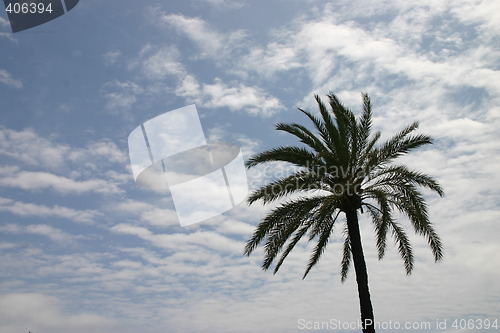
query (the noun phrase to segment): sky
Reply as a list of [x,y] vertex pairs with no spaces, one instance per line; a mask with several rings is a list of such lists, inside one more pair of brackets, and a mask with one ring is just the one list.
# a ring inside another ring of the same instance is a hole
[[[384,260],[377,259],[373,226],[364,214],[360,221],[375,319],[386,326],[376,332],[392,332],[389,322],[410,323],[413,332],[475,332],[479,324],[500,319],[500,224],[500,135],[500,2],[495,0],[351,1],[279,0],[192,0],[182,1],[82,0],[74,9],[59,18],[28,30],[12,33],[4,10],[0,15],[0,333],[21,332],[55,333],[148,332],[354,332],[360,330],[334,328],[333,324],[357,322],[359,306],[353,271],[344,284],[340,280],[342,225],[338,226],[319,264],[302,280],[313,243],[301,243],[276,275],[261,270],[262,249],[243,257],[244,244],[271,206],[238,204],[235,208],[203,222],[180,227],[172,197],[135,184],[128,153],[128,135],[142,123],[168,111],[195,104],[206,139],[240,146],[244,159],[273,146],[301,144],[292,137],[273,130],[276,122],[297,122],[309,126],[297,107],[316,112],[314,96],[334,92],[357,115],[361,109],[361,91],[369,94],[373,103],[374,127],[386,138],[416,119],[420,124],[419,132],[432,135],[435,143],[400,159],[403,163],[434,176],[446,190],[444,199],[425,191],[432,221],[444,244],[444,260],[436,265],[425,240],[414,234],[408,221],[401,218],[414,246],[415,270],[406,277],[402,261],[391,241]],[[285,164],[275,164],[246,171],[250,190],[290,171]],[[475,323],[471,330],[464,326],[465,319]]]

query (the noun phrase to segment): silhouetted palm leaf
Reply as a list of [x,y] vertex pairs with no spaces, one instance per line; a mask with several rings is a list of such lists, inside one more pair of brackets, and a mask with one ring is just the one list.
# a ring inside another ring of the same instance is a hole
[[[328,94],[329,110],[317,94],[315,97],[319,111],[319,117],[308,111],[299,109],[313,123],[316,134],[301,124],[277,124],[276,129],[291,134],[299,139],[306,147],[287,146],[274,148],[255,155],[245,163],[248,168],[268,162],[286,162],[300,169],[288,176],[278,179],[254,191],[247,200],[250,204],[260,200],[265,204],[293,195],[298,197],[283,203],[271,211],[260,223],[246,245],[245,254],[250,255],[260,243],[264,243],[264,257],[262,268],[267,271],[278,256],[279,260],[274,267],[274,273],[278,272],[285,259],[305,235],[309,235],[309,241],[317,240],[304,274],[303,279],[318,262],[331,238],[332,232],[341,213],[345,213],[344,236],[341,266],[341,281],[346,280],[351,262],[354,262],[360,298],[362,319],[373,319],[367,276],[358,224],[357,211],[366,208],[374,226],[379,260],[383,258],[387,247],[387,233],[392,236],[403,260],[406,273],[410,275],[414,266],[413,252],[409,239],[401,225],[395,221],[393,214],[397,211],[407,216],[416,233],[426,238],[436,261],[443,259],[442,243],[429,220],[427,205],[418,188],[427,188],[443,197],[444,193],[439,183],[430,176],[392,162],[397,158],[417,148],[432,143],[432,138],[426,135],[413,133],[419,126],[419,122],[414,122],[386,141],[379,145],[380,132],[372,133],[372,107],[368,94],[362,94],[363,108],[359,120],[339,100],[334,94]],[[365,332],[374,332],[373,327],[368,327]]]

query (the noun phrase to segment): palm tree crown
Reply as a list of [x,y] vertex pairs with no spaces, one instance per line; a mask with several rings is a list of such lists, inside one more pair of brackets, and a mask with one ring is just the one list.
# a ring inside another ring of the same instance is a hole
[[[274,274],[278,271],[287,256],[303,236],[317,241],[304,274],[304,279],[325,250],[334,226],[342,212],[346,215],[344,247],[341,264],[341,280],[345,281],[352,259],[356,270],[358,286],[366,271],[359,235],[357,211],[368,213],[374,225],[379,260],[384,257],[388,231],[396,241],[407,274],[411,273],[414,266],[413,251],[406,233],[394,217],[394,212],[400,212],[407,216],[417,233],[426,238],[436,262],[443,258],[441,241],[429,220],[427,205],[418,187],[428,188],[443,197],[443,190],[432,177],[399,164],[395,164],[394,160],[414,149],[432,143],[431,137],[421,134],[413,134],[419,124],[414,122],[383,143],[379,143],[380,132],[372,133],[372,113],[370,100],[367,94],[362,94],[363,110],[358,120],[331,92],[328,96],[330,111],[318,95],[314,96],[321,113],[317,116],[305,110],[299,109],[313,123],[316,133],[297,123],[277,123],[276,129],[294,135],[306,146],[282,146],[257,154],[246,162],[248,168],[267,162],[280,161],[299,167],[296,172],[267,184],[253,192],[248,200],[249,204],[259,200],[266,204],[293,194],[300,194],[278,206],[263,218],[245,247],[245,254],[250,255],[262,241],[265,252],[262,268],[266,271],[280,255],[274,267]],[[356,258],[363,259],[356,265]],[[358,277],[358,265],[362,274]],[[369,295],[366,275],[366,291]]]

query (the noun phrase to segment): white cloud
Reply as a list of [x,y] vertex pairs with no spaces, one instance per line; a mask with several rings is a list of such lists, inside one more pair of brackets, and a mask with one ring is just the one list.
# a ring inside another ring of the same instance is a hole
[[[223,34],[218,32],[211,28],[209,24],[201,18],[193,17],[188,17],[177,14],[170,14],[161,16],[160,21],[169,25],[193,41],[199,48],[202,52],[200,56],[212,58],[217,60],[221,60],[228,57],[235,49],[236,44],[240,47],[245,35],[241,30],[234,31],[228,34]],[[197,58],[196,54],[193,58]]]
[[[147,80],[160,81],[152,84],[142,91],[130,91],[121,87],[124,93],[115,92],[106,96],[109,108],[129,108],[137,102],[138,94],[155,94],[170,90],[177,95],[185,98],[189,103],[196,103],[198,107],[215,108],[228,108],[232,111],[243,111],[252,115],[269,116],[284,108],[279,99],[267,93],[262,89],[258,87],[237,82],[226,83],[220,78],[215,78],[213,83],[200,83],[194,74],[190,74],[181,60],[181,54],[178,48],[172,45],[162,46],[154,46],[147,43],[141,50],[137,58],[130,63],[129,69],[133,70],[140,69],[140,75]],[[196,18],[175,14],[169,14],[160,16],[160,21],[175,29],[193,41],[201,51],[201,54],[188,57],[193,59],[208,58],[226,67],[229,72],[241,73],[241,69],[229,64],[238,58],[245,35],[242,31],[235,31],[227,34],[218,32],[211,28],[209,24],[200,18]],[[286,62],[287,58],[277,57],[275,61]],[[254,54],[254,59],[248,61],[257,61],[258,54]],[[171,80],[175,80],[173,85]]]
[[[13,33],[9,32],[0,32],[0,36],[1,38],[5,38],[12,42],[16,44],[18,43],[18,40],[17,39],[13,37]],[[10,24],[9,20],[5,19],[2,17],[0,17],[0,26],[3,27],[9,27],[10,29]],[[0,83],[2,81],[1,78],[0,79]],[[2,74],[0,73],[0,77],[1,77]],[[2,72],[2,70],[0,70],[0,72]]]
[[246,70],[254,71],[266,78],[272,78],[277,72],[281,72],[303,67],[304,65],[300,60],[298,52],[294,45],[285,41],[290,39],[289,32],[284,32],[278,37],[286,42],[279,42],[273,41],[263,47],[251,47],[248,54],[243,57],[241,67]]
[[20,161],[30,166],[37,166],[44,169],[59,169],[72,166],[71,163],[83,163],[84,168],[94,171],[99,168],[99,165],[103,166],[112,163],[125,164],[128,160],[127,154],[120,150],[115,143],[105,138],[99,141],[89,142],[84,148],[76,147],[72,147],[66,144],[57,142],[52,138],[46,138],[39,135],[32,129],[26,129],[18,131],[5,128],[0,126],[0,155]]
[[218,8],[229,8],[234,9],[243,7],[244,5],[245,4],[238,0],[196,0],[199,2],[204,2],[210,5],[215,6]]
[[125,92],[112,92],[104,94],[106,99],[107,99],[106,107],[109,109],[116,110],[129,110],[137,101],[137,99],[134,95],[130,95]]
[[114,202],[109,205],[115,214],[123,214],[123,216],[128,218],[132,217],[134,221],[140,222],[141,226],[151,228],[161,228],[164,230],[173,227],[178,227],[179,223],[175,209],[166,208],[164,207],[173,206],[171,196],[159,200],[155,199],[148,202],[140,201],[131,199]]
[[122,174],[110,173],[109,169],[110,165],[119,165],[123,171],[127,170],[128,164],[128,158],[125,152],[121,151],[116,144],[108,139],[90,142],[84,147],[74,147],[40,136],[32,129],[17,131],[0,127],[0,155],[4,155],[4,160],[8,159],[20,161],[26,169],[37,168],[37,171],[29,171],[19,167],[12,167],[5,163],[0,169],[0,186],[21,188],[25,190],[38,191],[49,189],[62,193],[84,193],[88,192],[103,193],[119,193],[123,191],[118,186],[126,181]]
[[74,236],[63,231],[61,229],[55,228],[49,225],[41,224],[23,226],[15,224],[9,224],[0,226],[0,232],[16,233],[20,234],[25,233],[34,234],[44,236],[55,242],[68,242],[73,240]]
[[118,203],[112,205],[112,207],[118,211],[123,211],[129,213],[134,213],[139,214],[145,211],[153,209],[154,207],[152,204],[145,202],[129,199],[127,200],[118,202]]
[[115,50],[113,50],[108,52],[103,55],[104,60],[107,65],[115,65],[123,55],[121,51]]
[[141,215],[141,220],[145,221],[148,224],[154,227],[160,227],[164,228],[173,226],[177,226],[179,223],[176,211],[171,209],[154,208],[143,212]]
[[230,238],[228,238],[217,233],[208,231],[197,231],[187,234],[175,233],[177,234],[153,234],[149,229],[128,224],[117,224],[110,229],[112,232],[131,235],[134,235],[152,244],[157,247],[168,249],[172,251],[176,251],[179,249],[196,249],[202,246],[219,252],[234,253],[241,253],[243,244]]
[[70,208],[59,206],[54,206],[50,207],[45,205],[39,205],[30,203],[26,203],[12,200],[12,199],[0,197],[0,211],[5,211],[19,216],[28,217],[54,217],[67,219],[81,223],[92,223],[97,215],[97,212],[90,210],[75,210]]
[[254,226],[247,223],[232,219],[228,218],[223,218],[219,221],[215,225],[216,230],[222,234],[229,235],[235,235],[245,237],[247,237],[252,234],[254,230]]
[[[446,20],[442,17],[449,7],[443,3],[426,6],[421,4],[396,3],[394,8],[379,4],[367,7],[366,3],[360,1],[354,4],[327,5],[321,10],[322,14],[321,18],[315,17],[293,21],[287,28],[274,32],[273,39],[263,46],[253,46],[247,55],[242,58],[242,69],[258,73],[261,77],[268,78],[275,74],[300,69],[298,76],[309,76],[314,88],[305,96],[310,97],[313,92],[340,91],[353,89],[367,91],[367,83],[375,90],[384,81],[390,86],[391,81],[404,79],[427,85],[437,84],[459,87],[465,84],[474,87],[487,89],[488,92],[496,94],[500,91],[499,85],[494,77],[498,77],[498,70],[494,70],[497,57],[491,57],[492,53],[498,55],[498,50],[486,44],[478,44],[465,40],[467,36],[465,32],[451,30],[450,25],[457,24],[455,16]],[[428,39],[435,38],[434,44],[424,49],[424,38]],[[386,15],[390,20],[381,20],[369,15]],[[459,5],[449,5],[455,8],[466,8]],[[369,20],[360,19],[359,16],[369,18]],[[484,10],[488,6],[478,7]]]
[[9,21],[5,19],[2,17],[0,17],[0,25],[3,27],[11,26],[10,25]]
[[[335,23],[328,19],[318,22],[307,22],[300,29],[296,36],[294,41],[296,48],[304,50],[313,83],[320,86],[328,82],[335,81],[331,79],[335,72],[340,64],[345,64],[344,59],[352,66],[360,66],[353,74],[355,81],[360,81],[374,75],[403,75],[412,80],[419,81],[425,80],[429,83],[436,81],[443,81],[448,84],[459,85],[463,83],[464,76],[477,70],[469,65],[464,65],[464,59],[449,59],[445,62],[431,60],[430,58],[416,54],[413,50],[404,48],[397,40],[373,34],[356,25],[349,23]],[[372,67],[374,72],[368,72]]]
[[488,38],[494,39],[498,37],[498,32],[500,29],[499,15],[500,9],[500,4],[494,0],[483,0],[477,1],[463,0],[452,3],[451,10],[460,19],[467,24],[476,24]]
[[203,20],[199,18],[192,18],[181,15],[173,14],[162,16],[162,21],[172,26],[192,40],[205,52],[210,55],[214,55],[222,49],[224,44],[222,36],[216,32],[209,28],[208,24]]
[[140,67],[143,75],[152,80],[165,78],[169,76],[179,77],[184,75],[185,71],[183,64],[179,62],[180,54],[177,48],[173,46],[167,46],[159,48],[156,48],[148,44],[143,47],[139,53],[138,59],[132,62],[130,66],[131,68]]
[[139,85],[134,82],[129,81],[123,82],[116,80],[111,82],[107,82],[104,86],[104,97],[106,100],[106,108],[114,111],[121,112],[128,111],[137,101],[137,96],[141,94],[144,90]]
[[488,125],[468,118],[461,118],[459,119],[453,119],[446,122],[441,123],[437,123],[433,129],[434,132],[439,134],[440,137],[451,137],[457,139],[464,139],[462,140],[471,139],[477,139],[477,137],[482,136],[485,132],[489,132]]
[[72,332],[89,333],[108,332],[116,328],[117,323],[101,315],[85,312],[78,313],[74,314],[68,313],[63,309],[68,306],[55,297],[42,294],[32,293],[12,293],[3,295],[0,299],[0,331],[4,332],[27,331],[39,332],[48,331],[58,333],[66,332],[70,329]]
[[6,32],[0,32],[0,37],[5,38],[12,42],[16,44],[18,43],[18,40],[15,38],[14,38],[12,33]]
[[21,88],[24,86],[23,85],[22,81],[13,78],[11,74],[6,71],[7,70],[0,69],[0,82],[1,82],[6,85],[13,88]]
[[116,185],[101,179],[92,179],[80,181],[46,172],[32,172],[24,171],[4,172],[5,168],[1,168],[0,171],[0,187],[13,187],[25,190],[38,191],[46,189],[51,189],[61,193],[75,193],[79,194],[88,192],[107,193],[119,193],[122,191]]
[[102,139],[102,140],[93,142],[89,142],[86,147],[82,148],[75,148],[70,151],[68,158],[72,161],[80,163],[91,160],[95,162],[96,158],[100,163],[105,161],[113,163],[123,164],[129,161],[128,157],[126,153],[119,149],[115,143],[108,139]]
[[177,94],[184,97],[202,107],[215,108],[219,108],[226,107],[233,111],[243,111],[247,112],[251,115],[259,115],[264,117],[268,117],[284,108],[279,99],[268,94],[261,89],[245,85],[240,83],[236,85],[228,85],[218,78],[213,84],[199,84],[195,77],[187,74],[176,89]]
[[197,79],[192,75],[186,75],[180,82],[177,87],[176,90],[176,94],[194,99],[197,97],[199,98],[202,90],[200,84],[199,84]]
[[39,136],[34,130],[28,129],[17,131],[0,127],[0,154],[16,159],[30,165],[43,165],[49,167],[57,167],[63,165],[66,154],[70,151],[70,147],[66,145],[54,143],[47,139]]
[[20,245],[16,243],[6,242],[0,242],[0,251],[3,250],[7,250],[15,248],[19,246]]

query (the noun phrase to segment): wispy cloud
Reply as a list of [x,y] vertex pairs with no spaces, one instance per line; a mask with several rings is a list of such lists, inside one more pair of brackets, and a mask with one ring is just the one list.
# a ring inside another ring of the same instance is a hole
[[168,76],[173,76],[175,77],[184,76],[186,71],[183,64],[179,61],[180,57],[180,53],[176,47],[172,46],[165,46],[160,48],[156,48],[149,44],[145,45],[139,53],[137,60],[132,61],[130,65],[131,68],[139,67],[144,75],[149,79],[155,80],[156,79],[163,79]]
[[81,223],[93,223],[95,218],[99,214],[95,211],[89,210],[77,210],[70,208],[56,205],[51,207],[45,205],[41,205],[17,201],[7,198],[0,197],[0,210],[24,217],[44,217],[42,218],[53,217],[67,219]]
[[242,243],[214,232],[206,231],[199,231],[186,234],[177,233],[173,234],[154,234],[149,229],[128,224],[118,224],[109,229],[113,232],[131,235],[134,235],[152,244],[157,247],[168,249],[174,251],[179,248],[183,248],[187,249],[191,248],[206,247],[218,251],[232,253],[237,253],[241,250],[243,245]]
[[42,165],[50,168],[60,166],[64,163],[65,156],[71,148],[63,144],[55,144],[45,138],[40,137],[36,132],[31,129],[17,131],[0,127],[0,154],[23,162],[29,165]]
[[[157,47],[147,44],[141,50],[136,58],[130,62],[129,70],[138,72],[141,79],[146,84],[140,85],[135,82],[110,82],[105,85],[105,92],[104,96],[107,100],[107,108],[119,112],[132,108],[141,98],[161,95],[166,90],[185,98],[188,103],[196,103],[199,108],[209,108],[214,109],[227,108],[232,111],[245,112],[253,116],[267,117],[284,109],[280,100],[257,86],[243,84],[238,80],[226,82],[220,78],[215,78],[213,83],[202,83],[195,75],[191,74],[180,60],[181,55],[178,49],[172,46],[163,46]],[[223,37],[214,33],[213,41],[203,47],[214,52],[213,56],[218,58],[223,55],[217,51],[219,43],[226,48],[231,49]],[[200,31],[206,32],[201,19],[193,19],[200,26]]]
[[62,229],[55,228],[49,225],[43,224],[29,225],[25,226],[21,226],[17,224],[8,224],[0,226],[0,232],[6,233],[27,234],[25,233],[44,236],[55,242],[62,242],[66,243],[71,241],[75,239],[74,236],[61,230]]
[[109,65],[115,65],[123,55],[122,52],[121,52],[117,50],[111,50],[113,51],[106,52],[103,56],[104,59],[106,64]]
[[498,18],[498,13],[500,9],[500,5],[497,1],[491,0],[484,0],[473,2],[463,0],[452,4],[450,9],[460,20],[466,24],[477,24],[483,33],[483,36],[489,39],[493,39],[497,38],[500,25]]
[[[81,163],[86,161],[89,162],[111,163],[124,164],[128,162],[128,157],[126,153],[118,148],[118,146],[111,140],[104,138],[98,141],[89,142],[84,148],[77,147],[73,147],[68,155],[68,159],[73,162]],[[92,169],[97,168],[93,164]],[[88,164],[85,166],[89,167],[92,165]]]
[[0,69],[0,82],[1,82],[6,85],[13,88],[17,88],[18,89],[23,87],[23,85],[22,81],[19,80],[12,77],[12,75],[8,72],[6,70]]
[[137,96],[143,92],[143,88],[134,82],[130,81],[123,82],[116,80],[106,83],[103,88],[103,94],[106,101],[106,107],[107,109],[115,112],[122,113],[129,110],[136,104],[137,100]]
[[284,40],[280,42],[276,41],[272,41],[263,47],[257,46],[250,47],[248,54],[244,55],[241,60],[241,68],[244,72],[240,73],[244,75],[248,72],[255,72],[268,79],[280,72],[284,72],[304,67],[304,63],[300,57],[296,45],[290,42],[289,32],[284,31],[280,33],[277,39]]
[[268,117],[285,108],[278,99],[270,95],[261,89],[241,84],[228,85],[219,79],[215,79],[214,84],[200,84],[194,76],[190,75],[186,75],[182,80],[176,89],[176,93],[201,106],[212,108],[221,108],[226,107],[233,111],[244,111],[252,115],[259,115],[264,117]]
[[217,8],[227,8],[232,9],[239,8],[244,6],[244,2],[243,2],[239,0],[195,0],[200,3],[204,3],[208,4]]
[[[200,49],[201,53],[199,57],[207,57],[218,60],[221,60],[228,57],[235,51],[237,46],[241,47],[241,44],[246,36],[244,32],[239,30],[224,34],[215,31],[207,22],[200,18],[194,17],[188,17],[176,14],[169,14],[161,16],[160,20],[173,28],[191,40]],[[193,58],[198,58],[195,54]]]
[[19,161],[29,166],[37,166],[42,169],[58,169],[67,168],[72,163],[84,163],[85,168],[90,169],[94,172],[98,168],[99,164],[106,165],[110,163],[125,163],[128,159],[126,153],[118,149],[117,145],[108,139],[104,139],[94,142],[90,142],[84,147],[75,147],[59,142],[53,138],[42,137],[32,129],[26,129],[18,131],[6,128],[0,126],[0,155]]
[[27,329],[53,331],[63,327],[73,331],[81,333],[86,332],[106,332],[113,329],[117,323],[110,320],[101,315],[84,312],[74,314],[66,313],[64,304],[56,297],[37,293],[13,293],[1,295],[0,303],[0,329],[5,332],[10,331],[15,331],[22,327]]
[[2,250],[6,250],[15,248],[19,246],[19,244],[18,243],[6,242],[0,242],[0,251]]
[[0,26],[5,27],[10,26],[10,25],[9,21],[5,19],[2,17],[0,17]]
[[92,179],[80,181],[46,172],[34,172],[15,170],[9,170],[9,168],[0,168],[0,187],[12,187],[30,191],[53,190],[62,193],[73,193],[80,194],[88,192],[103,193],[119,193],[123,191],[116,185],[101,179]]
[[0,32],[0,37],[8,39],[11,42],[17,44],[18,42],[19,41],[15,38],[14,38],[12,33],[8,32]]

